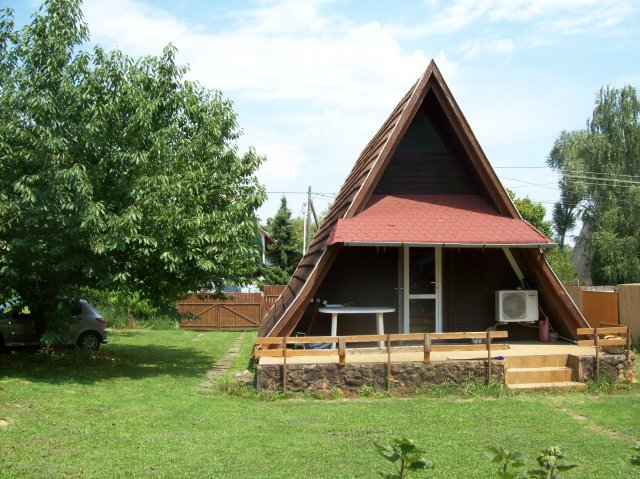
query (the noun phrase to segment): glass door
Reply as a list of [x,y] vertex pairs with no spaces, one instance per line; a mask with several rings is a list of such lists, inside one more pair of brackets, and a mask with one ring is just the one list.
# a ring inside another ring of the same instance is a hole
[[404,247],[403,290],[404,308],[403,331],[412,333],[431,332],[441,332],[441,316],[439,306],[439,288],[441,272],[440,264],[441,248],[413,247]]

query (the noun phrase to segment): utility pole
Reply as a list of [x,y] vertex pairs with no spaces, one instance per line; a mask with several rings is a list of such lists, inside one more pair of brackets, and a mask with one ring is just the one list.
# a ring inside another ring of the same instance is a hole
[[303,203],[303,241],[302,254],[304,255],[306,251],[307,231],[307,214],[304,209],[306,207],[308,211],[308,203]]
[[[308,187],[307,202],[307,208],[305,222],[306,225],[305,236],[307,239],[307,243],[311,243],[311,222],[310,224],[311,216],[312,205],[311,192],[311,186]],[[306,247],[303,253],[303,255],[306,251]]]
[[[307,243],[311,244],[311,214],[313,214],[315,225],[316,223],[316,228],[319,228],[319,223],[316,211],[313,203],[312,196],[312,189],[309,185],[307,195],[307,202],[303,205],[303,252],[302,250],[303,256],[307,249]],[[306,205],[306,212],[304,209]]]

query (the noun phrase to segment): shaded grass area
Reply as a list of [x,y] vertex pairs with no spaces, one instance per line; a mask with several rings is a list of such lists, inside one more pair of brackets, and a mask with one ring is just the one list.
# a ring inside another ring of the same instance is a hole
[[[0,436],[0,477],[76,478],[155,477],[370,478],[389,468],[376,454],[371,443],[386,440],[393,435],[410,437],[427,449],[436,466],[431,477],[462,478],[492,478],[494,468],[483,455],[485,445],[497,444],[521,451],[531,458],[548,445],[560,445],[580,467],[565,474],[567,478],[637,477],[639,468],[627,462],[629,440],[640,440],[640,395],[635,388],[620,395],[538,394],[493,398],[464,398],[452,392],[444,397],[386,398],[322,401],[299,396],[285,400],[271,400],[263,395],[229,396],[213,390],[203,393],[197,387],[215,360],[223,355],[238,333],[207,333],[147,330],[114,332],[110,344],[95,353],[64,350],[47,356],[24,352],[0,355]],[[246,333],[236,369],[243,369],[254,334]]]

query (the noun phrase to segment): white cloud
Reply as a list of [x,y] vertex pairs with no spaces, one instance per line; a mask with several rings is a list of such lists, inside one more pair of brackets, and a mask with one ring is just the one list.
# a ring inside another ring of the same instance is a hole
[[[487,32],[489,39],[493,29],[500,27],[505,28],[512,24],[523,36],[523,40],[518,42],[518,46],[534,46],[544,43],[554,43],[549,37],[587,33],[602,35],[622,34],[632,34],[623,26],[638,9],[638,4],[632,0],[457,0],[437,10],[434,16],[421,23],[411,25],[394,25],[387,27],[395,34],[412,38],[419,38],[437,35],[448,35],[478,26]],[[475,50],[480,51],[483,47],[477,46]],[[512,53],[510,49],[505,53]]]
[[[168,13],[137,0],[87,0],[84,9],[93,41],[117,47],[132,55],[158,54],[164,45],[171,42],[178,48],[178,62],[190,64],[190,77],[211,88],[216,88],[235,101],[237,109],[242,110],[241,123],[247,133],[244,140],[269,158],[260,171],[261,181],[274,188],[299,180],[307,174],[310,162],[322,161],[326,168],[337,167],[330,190],[337,189],[359,153],[401,97],[427,66],[429,60],[421,50],[405,52],[394,37],[377,22],[355,23],[341,17],[325,15],[322,11],[323,1],[304,2],[289,0],[263,2],[255,9],[237,12],[216,30],[186,23]],[[437,60],[450,81],[454,78],[458,66],[441,53]],[[348,160],[344,158],[345,152],[354,154]]]
[[490,37],[464,41],[458,48],[468,58],[472,58],[476,56],[481,52],[495,53],[500,54],[511,54],[515,49],[515,44],[513,40],[509,38]]

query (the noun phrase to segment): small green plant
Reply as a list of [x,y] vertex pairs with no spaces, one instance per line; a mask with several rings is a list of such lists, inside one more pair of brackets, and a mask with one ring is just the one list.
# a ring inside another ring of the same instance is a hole
[[560,477],[560,473],[576,467],[576,464],[563,464],[559,462],[567,457],[557,446],[553,446],[544,450],[537,456],[536,460],[541,469],[538,469],[529,471],[529,479],[556,479]]
[[631,464],[638,466],[640,466],[640,442],[638,442],[633,446],[631,448],[632,452],[633,451],[637,453],[629,457]]
[[214,390],[230,396],[236,396],[245,397],[249,395],[253,392],[253,388],[245,385],[237,378],[229,373],[218,376],[213,382]]
[[525,465],[524,456],[521,452],[508,450],[499,445],[489,446],[485,454],[490,460],[498,465],[496,477],[503,479],[516,479],[525,477],[517,470],[521,468]]
[[370,385],[362,385],[359,391],[359,395],[362,397],[369,397],[373,396],[375,392],[376,392],[374,387]]
[[426,451],[417,446],[412,440],[405,438],[392,438],[389,444],[374,443],[375,448],[377,453],[394,465],[396,472],[392,473],[379,473],[384,479],[405,479],[410,472],[422,471],[426,469],[433,469],[433,463],[425,458],[423,455]]

